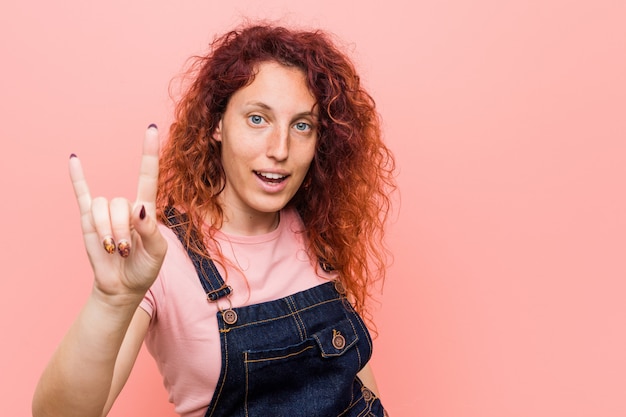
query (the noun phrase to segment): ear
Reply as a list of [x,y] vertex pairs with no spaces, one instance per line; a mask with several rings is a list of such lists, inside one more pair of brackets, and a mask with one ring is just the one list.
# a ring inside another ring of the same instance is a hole
[[212,135],[212,137],[215,141],[220,142],[222,141],[222,119],[220,119],[217,126],[214,131]]

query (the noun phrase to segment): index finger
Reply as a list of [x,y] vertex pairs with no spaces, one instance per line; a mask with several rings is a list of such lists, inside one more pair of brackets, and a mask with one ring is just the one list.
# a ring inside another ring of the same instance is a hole
[[143,146],[143,150],[140,168],[140,173],[138,183],[137,196],[136,203],[149,204],[155,208],[159,167],[159,148],[158,131],[156,125],[151,124],[146,131]]
[[70,176],[73,186],[74,191],[78,204],[81,217],[91,211],[91,197],[88,185],[86,181],[80,160],[76,155],[72,154],[70,157],[69,168]]

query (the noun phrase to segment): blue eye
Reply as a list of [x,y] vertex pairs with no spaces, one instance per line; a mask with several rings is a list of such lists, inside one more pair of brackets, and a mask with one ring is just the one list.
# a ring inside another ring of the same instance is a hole
[[305,131],[311,129],[311,126],[307,123],[303,122],[299,122],[295,124],[295,126],[296,130],[301,131]]
[[253,115],[249,117],[250,122],[255,125],[258,125],[262,123],[264,118],[258,115]]

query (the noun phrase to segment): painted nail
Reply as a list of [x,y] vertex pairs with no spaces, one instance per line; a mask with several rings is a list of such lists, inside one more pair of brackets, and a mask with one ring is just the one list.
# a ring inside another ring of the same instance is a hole
[[106,252],[112,255],[115,251],[115,243],[112,237],[108,236],[103,239],[103,246]]
[[151,128],[158,129],[157,125],[153,123],[151,123],[148,127],[149,130]]
[[70,159],[73,158],[77,157],[77,155],[73,153],[70,155]]
[[139,214],[140,219],[143,220],[145,218],[146,214],[145,206],[143,204]]
[[124,239],[123,239],[118,242],[117,249],[118,247],[118,252],[121,256],[125,258],[129,256],[131,247],[130,242]]

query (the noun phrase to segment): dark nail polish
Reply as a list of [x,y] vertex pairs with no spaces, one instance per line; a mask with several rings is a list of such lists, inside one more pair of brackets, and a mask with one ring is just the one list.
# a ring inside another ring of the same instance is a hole
[[148,128],[148,129],[153,128],[158,129],[157,125],[153,123],[149,125]]
[[112,254],[115,252],[115,248],[116,246],[114,241],[112,237],[108,236],[103,240],[103,246],[106,252],[110,254]]
[[73,158],[77,157],[77,155],[73,153],[70,155],[70,159]]
[[139,214],[140,219],[143,220],[145,218],[146,214],[145,206],[142,205],[142,207]]
[[125,258],[129,256],[130,254],[130,243],[126,240],[120,240],[117,247],[118,247],[118,252],[121,256]]

